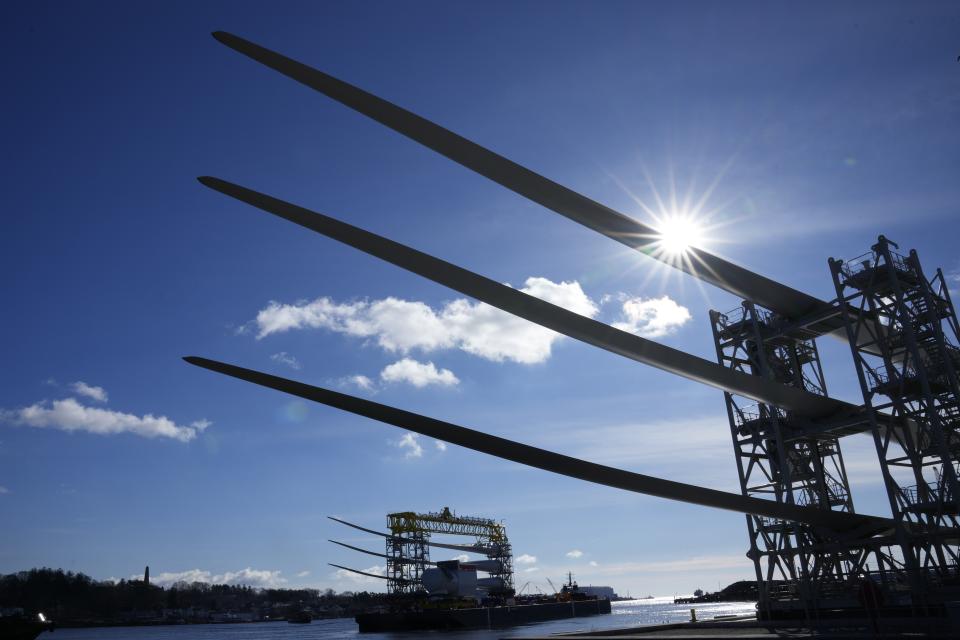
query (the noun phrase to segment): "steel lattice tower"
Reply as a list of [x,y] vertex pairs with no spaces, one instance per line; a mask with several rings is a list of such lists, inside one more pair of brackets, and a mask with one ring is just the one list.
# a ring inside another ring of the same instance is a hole
[[958,522],[958,468],[960,461],[960,388],[958,384],[960,328],[942,272],[927,281],[915,250],[906,256],[896,253],[897,245],[881,236],[869,253],[849,261],[830,259],[829,263],[857,372],[897,530],[897,538],[905,567],[912,606],[921,608],[937,604],[957,588],[958,548],[955,533]]
[[[838,437],[829,433],[808,436],[789,411],[772,404],[757,403],[725,391],[724,395],[743,495],[772,499],[778,502],[853,513],[854,509]],[[751,548],[748,555],[754,562],[761,612],[768,616],[773,605],[801,608],[809,617],[828,599],[834,601],[847,579],[863,562],[863,550],[832,546],[825,548],[823,536],[808,525],[766,517],[746,515]],[[826,386],[815,340],[785,335],[775,315],[747,301],[739,308],[726,314],[710,311],[718,361],[724,366],[826,396]]]
[[407,532],[393,532],[393,537],[386,537],[386,544],[388,591],[392,594],[411,594],[422,590],[421,584],[423,571],[429,559],[429,553],[427,544],[429,540],[429,533],[421,531],[411,531]]

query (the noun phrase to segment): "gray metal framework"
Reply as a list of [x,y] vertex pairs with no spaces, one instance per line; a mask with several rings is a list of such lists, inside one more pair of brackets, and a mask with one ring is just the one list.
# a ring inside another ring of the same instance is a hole
[[427,544],[429,537],[429,533],[422,531],[409,531],[400,533],[396,532],[391,536],[386,537],[387,577],[388,592],[395,595],[408,594],[415,594],[423,590],[422,583],[422,575],[424,570],[429,563],[429,553]]
[[[852,353],[896,527],[896,534],[912,605],[921,609],[957,595],[959,547],[947,531],[957,528],[960,515],[958,475],[960,464],[960,392],[957,375],[960,370],[960,328],[944,277],[939,268],[931,281],[926,278],[916,251],[900,256],[897,245],[882,236],[867,254],[849,261],[828,260]],[[887,412],[904,428],[880,430],[875,417],[880,411]],[[885,329],[879,337],[873,334],[864,319],[875,318]]]
[[[860,580],[868,574],[871,558],[884,577],[897,567],[882,537],[865,540],[807,523],[754,515],[746,516],[750,546],[748,557],[753,561],[758,584],[760,615],[770,617],[792,614],[816,619],[827,609],[858,606]],[[768,498],[776,502],[850,514],[855,512],[840,444],[841,435],[785,408],[767,403],[758,403],[726,391],[724,395],[742,495]],[[792,331],[791,322],[746,300],[740,307],[728,313],[710,312],[718,361],[726,367],[826,396],[827,388],[815,339],[809,333]]]

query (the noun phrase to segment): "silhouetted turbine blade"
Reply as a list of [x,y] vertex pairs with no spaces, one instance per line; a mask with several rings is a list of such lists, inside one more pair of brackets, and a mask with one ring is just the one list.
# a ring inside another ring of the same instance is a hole
[[[472,553],[488,554],[494,550],[492,547],[475,545],[460,545],[448,543],[440,543],[432,541],[428,541],[424,543],[431,547],[435,547]],[[350,527],[369,533],[398,541],[407,541],[407,539],[395,536],[390,534],[367,528],[330,516],[327,518],[335,521]]]
[[357,547],[330,539],[328,539],[328,542],[359,552],[377,557],[384,558],[389,558],[386,554],[372,551]]
[[[329,519],[361,531],[387,538],[395,537],[390,534],[360,526],[332,516],[327,516]],[[192,364],[196,364],[199,366],[204,366],[196,362],[191,362],[191,360],[184,358]],[[194,360],[206,360],[202,359],[193,357]]]
[[358,574],[379,579],[387,580],[390,579],[386,576],[370,573],[335,564],[333,563],[327,563],[331,566]]
[[645,364],[727,391],[792,410],[801,416],[820,417],[861,411],[853,405],[723,367],[713,362],[618,329],[570,311],[409,247],[330,217],[214,177],[199,177],[199,181],[205,186],[300,225],[503,310],[552,330]]
[[[478,545],[454,544],[439,542],[433,542],[432,540],[423,543],[430,547],[437,547],[441,549],[451,549],[454,551],[464,551],[468,553],[479,553],[488,554],[495,549],[492,547],[486,547]],[[398,536],[394,536],[375,529],[368,529],[357,524],[331,516],[327,516],[330,520],[344,524],[355,529],[394,540],[406,542],[408,538],[402,538]],[[329,542],[336,542],[333,539]],[[343,544],[338,541],[337,544]]]
[[511,461],[567,476],[625,490],[688,503],[778,519],[805,523],[830,531],[866,536],[892,530],[893,522],[888,519],[785,504],[657,478],[593,463],[537,448],[360,398],[221,362],[192,356],[184,358],[190,364],[386,423],[436,439]]
[[212,34],[219,42],[321,93],[468,168],[477,173],[549,209],[615,240],[743,298],[750,300],[790,318],[796,318],[828,308],[828,303],[746,269],[704,250],[690,249],[686,260],[674,260],[650,252],[660,234],[655,229],[569,189],[426,119],[361,89],[311,67],[227,32],[219,31]]
[[[386,559],[390,559],[390,557],[385,554],[372,551],[357,547],[344,543],[333,540],[327,540],[330,542],[344,547],[353,550],[370,555]],[[412,564],[418,562],[412,559],[398,558],[393,559],[403,563]],[[422,561],[426,564],[435,564],[435,562],[429,561]]]

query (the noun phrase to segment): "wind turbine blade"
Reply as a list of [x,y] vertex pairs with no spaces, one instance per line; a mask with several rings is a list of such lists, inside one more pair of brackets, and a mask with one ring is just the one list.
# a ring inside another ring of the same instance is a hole
[[358,574],[366,576],[386,580],[390,579],[388,577],[358,570],[343,566],[332,563],[327,563],[331,566]]
[[404,245],[327,216],[214,177],[199,177],[201,184],[243,202],[300,225],[503,310],[557,332],[645,364],[730,392],[789,409],[802,416],[815,418],[860,412],[858,407],[838,400],[813,394],[760,377],[737,372],[707,360],[618,329],[560,307]]
[[356,529],[362,531],[383,537],[388,538],[394,537],[389,534],[379,531],[363,527],[332,516],[326,516],[330,519],[337,522]]
[[690,249],[687,260],[675,261],[651,251],[659,236],[657,230],[565,187],[424,118],[359,88],[311,67],[230,33],[218,31],[211,34],[222,44],[319,92],[528,199],[619,242],[743,298],[794,319],[828,308],[828,303],[758,274],[701,249]]
[[[333,540],[327,540],[330,542],[352,550],[353,550],[380,558],[389,559],[390,557],[385,554],[372,551],[357,547],[344,543]],[[397,558],[398,561],[410,564],[416,563],[416,561],[411,559]],[[426,564],[435,564],[435,562],[429,561],[422,561]]]
[[[367,400],[252,370],[203,358],[191,356],[184,358],[190,364],[386,423],[436,439],[511,461],[563,475],[633,492],[694,504],[743,513],[809,524],[829,531],[844,532],[850,536],[868,536],[893,529],[893,522],[888,519],[780,503],[667,480],[614,468],[570,457]],[[361,530],[365,529],[355,525],[349,525]]]
[[[462,545],[447,543],[441,543],[429,541],[424,543],[431,547],[460,551],[469,553],[488,554],[495,550],[491,547],[474,545]],[[393,536],[390,534],[362,527],[358,525],[328,515],[329,519],[362,531],[376,535],[400,541],[405,539]]]
[[356,551],[377,557],[386,559],[389,557],[385,554],[376,552],[357,547],[330,539],[328,539],[328,542]]

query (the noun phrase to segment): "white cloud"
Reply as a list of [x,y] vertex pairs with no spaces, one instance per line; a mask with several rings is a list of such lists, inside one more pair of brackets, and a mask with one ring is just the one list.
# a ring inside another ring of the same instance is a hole
[[[510,360],[525,364],[543,363],[550,357],[553,343],[562,336],[552,331],[506,313],[483,303],[473,303],[461,298],[445,306],[442,315],[456,341],[459,348],[476,356],[495,361]],[[594,317],[598,311],[597,306],[582,290],[577,282],[554,283],[544,278],[528,278],[522,291],[587,317]]]
[[749,560],[742,554],[727,555],[697,556],[686,558],[641,562],[631,562],[608,564],[598,568],[597,574],[606,576],[648,572],[648,573],[697,572],[724,569],[748,569],[753,568]]
[[463,563],[467,562],[470,558],[467,554],[461,554],[450,559],[454,560],[458,560]]
[[590,560],[588,564],[592,567],[597,567],[598,565],[599,564],[595,561]]
[[359,374],[343,377],[339,381],[340,386],[352,386],[367,392],[376,392],[375,382],[366,376],[361,374]]
[[10,491],[7,487],[0,485],[0,495],[7,494],[11,493],[10,492]]
[[657,338],[672,334],[691,319],[690,311],[665,295],[661,297],[645,299],[641,297],[629,299],[623,302],[621,320],[612,324],[616,328],[648,338]]
[[[281,571],[259,570],[248,567],[242,570],[217,574],[205,570],[195,569],[179,572],[166,572],[151,576],[151,584],[167,587],[181,581],[189,583],[198,582],[212,584],[221,584],[244,585],[254,587],[277,587],[287,583],[287,579],[281,577]],[[141,573],[130,576],[131,581],[142,579]]]
[[[255,322],[258,328],[257,338],[295,329],[322,328],[357,337],[374,339],[379,346],[387,351],[405,353],[415,350],[429,352],[441,349],[457,348],[477,356],[498,362],[508,360],[528,364],[543,362],[551,356],[551,349],[559,334],[506,313],[486,304],[457,299],[436,310],[421,302],[403,300],[391,297],[379,300],[338,303],[325,296],[311,301],[303,301],[292,305],[273,302],[258,312]],[[545,278],[533,277],[527,279],[521,291],[588,317],[594,317],[599,309],[575,281],[555,283]]]
[[302,578],[307,577],[312,573],[308,570],[303,570],[305,571],[301,571],[296,574],[295,574],[297,578]]
[[205,431],[208,427],[212,425],[212,421],[203,419],[191,422],[190,427],[199,432]]
[[295,370],[300,370],[302,366],[295,356],[291,355],[284,351],[270,355],[270,359],[277,363],[285,365]]
[[439,440],[435,440],[434,443],[437,450],[442,452],[447,450],[447,444],[444,442]]
[[102,387],[89,385],[81,381],[70,383],[70,387],[78,394],[92,399],[98,402],[107,402],[108,398],[108,394]]
[[165,437],[187,442],[195,438],[197,434],[207,428],[211,423],[205,420],[197,421],[188,426],[178,425],[167,417],[148,414],[141,416],[106,409],[83,406],[74,397],[51,402],[43,401],[30,406],[13,411],[0,411],[0,418],[11,423],[40,428],[52,428],[70,432],[81,431],[103,435],[121,433],[132,433],[146,438]]
[[405,358],[385,367],[380,374],[382,380],[389,383],[405,382],[419,388],[434,384],[442,386],[454,386],[459,384],[459,379],[448,369],[438,369],[432,362],[422,363],[410,358]]
[[[373,577],[360,575],[353,572],[342,569],[338,569],[334,574],[335,579],[345,579],[356,584],[379,584],[385,581]],[[382,576],[386,576],[387,566],[375,565],[361,570],[364,572]]]
[[539,567],[531,567],[524,569],[524,573],[530,573],[539,571]]
[[533,564],[537,562],[537,557],[532,555],[527,554],[523,554],[515,559],[515,564]]
[[582,551],[577,549],[575,549],[565,553],[566,557],[576,559],[581,557],[584,555]]
[[418,435],[411,432],[407,432],[398,440],[392,444],[401,449],[406,449],[405,456],[407,458],[420,458],[423,454],[423,449],[418,440]]

